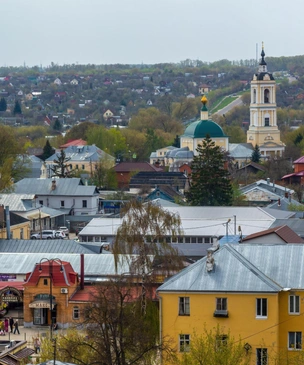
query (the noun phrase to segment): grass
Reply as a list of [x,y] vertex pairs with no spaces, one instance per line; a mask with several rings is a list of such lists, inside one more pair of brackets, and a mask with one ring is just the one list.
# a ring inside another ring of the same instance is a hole
[[225,107],[238,98],[237,96],[226,96],[222,98],[222,100],[217,103],[214,108],[212,108],[211,112],[214,113],[215,113],[221,109]]

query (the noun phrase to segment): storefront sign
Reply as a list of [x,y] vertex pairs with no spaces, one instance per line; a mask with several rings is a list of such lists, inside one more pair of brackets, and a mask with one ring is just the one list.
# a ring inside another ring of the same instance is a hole
[[[36,301],[29,304],[30,309],[31,308],[50,308],[50,303],[41,301]],[[53,302],[52,304],[52,308],[53,310],[55,305]]]
[[2,301],[7,302],[19,302],[19,297],[18,297],[14,295],[3,295],[2,297]]

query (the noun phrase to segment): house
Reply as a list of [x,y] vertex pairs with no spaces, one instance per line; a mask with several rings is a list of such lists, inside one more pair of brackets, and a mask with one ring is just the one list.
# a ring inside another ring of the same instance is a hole
[[14,191],[19,194],[35,194],[40,205],[44,205],[49,208],[58,209],[66,214],[75,215],[90,215],[98,213],[98,193],[95,186],[88,186],[82,185],[80,178],[63,178],[59,179],[45,178],[25,178],[14,184]]
[[158,186],[153,190],[145,197],[145,201],[147,201],[154,200],[159,198],[171,202],[180,201],[184,200],[184,196],[171,186],[169,185],[162,185]]
[[83,146],[87,145],[87,142],[85,140],[81,139],[76,139],[78,140],[71,140],[64,144],[60,146],[60,149],[65,149],[71,146]]
[[9,207],[7,206],[0,205],[0,235],[1,239],[15,238],[16,239],[30,239],[30,221],[14,213],[9,211]]
[[59,85],[63,84],[62,83],[60,79],[58,78],[57,78],[54,80],[54,84]]
[[210,90],[210,86],[206,84],[202,84],[200,85],[199,86],[199,94],[202,95],[208,94],[208,93]]
[[114,116],[114,113],[109,109],[108,109],[104,112],[103,117],[105,119],[106,119],[110,118]]
[[[247,184],[247,179],[248,179],[252,176],[254,176],[258,174],[258,173],[263,174],[265,174],[266,170],[265,166],[251,161],[243,166],[238,168],[235,172],[235,175],[238,179],[239,183]],[[237,163],[236,168],[240,165]]]
[[256,243],[267,243],[274,244],[295,243],[304,244],[304,240],[297,234],[287,225],[279,226],[278,227],[270,228],[267,230],[255,233],[247,236],[240,241],[243,243],[249,244]]
[[221,338],[225,338],[228,333],[237,341],[241,341],[245,344],[245,348],[251,355],[250,364],[262,365],[266,364],[275,364],[279,355],[288,356],[289,361],[282,359],[280,363],[286,364],[300,354],[297,350],[302,350],[304,320],[302,313],[304,282],[304,245],[300,244],[253,244],[231,245],[227,244],[215,252],[209,251],[207,257],[203,258],[169,279],[158,288],[157,292],[160,299],[160,332],[164,338],[170,338],[171,343],[179,355],[186,351],[191,351],[191,343],[195,335],[204,335],[204,329],[208,331],[219,326]]
[[[97,168],[97,163],[102,160],[108,164],[108,168],[114,166],[115,161],[114,157],[108,154],[94,145],[86,145],[82,144],[78,145],[72,143],[67,147],[65,149],[65,155],[67,160],[68,158],[69,171],[75,170],[92,176]],[[53,173],[52,169],[55,165],[53,160],[57,160],[59,154],[55,152],[55,154],[46,159],[44,164],[41,169],[41,178],[47,177],[47,178],[51,177]],[[79,143],[83,143],[81,139]]]
[[304,183],[304,156],[301,157],[293,162],[294,168],[294,172],[290,174],[283,176],[282,179],[286,185],[291,184],[298,184],[303,185]]
[[73,85],[78,85],[78,83],[79,83],[77,79],[74,78],[74,79],[70,81],[70,84]]

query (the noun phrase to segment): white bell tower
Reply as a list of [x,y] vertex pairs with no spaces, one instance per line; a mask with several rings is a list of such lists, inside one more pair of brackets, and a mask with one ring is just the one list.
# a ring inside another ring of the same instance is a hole
[[261,59],[259,64],[258,73],[254,74],[251,84],[250,124],[249,129],[247,132],[247,142],[252,144],[253,146],[258,145],[262,156],[282,156],[285,146],[280,139],[280,132],[277,125],[276,100],[276,83],[272,74],[267,71],[267,65],[264,58],[265,57],[264,46],[262,46]]

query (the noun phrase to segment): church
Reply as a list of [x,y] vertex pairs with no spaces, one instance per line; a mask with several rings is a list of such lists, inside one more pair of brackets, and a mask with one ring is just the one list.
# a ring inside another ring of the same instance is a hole
[[177,171],[183,164],[189,164],[197,153],[197,146],[209,135],[216,145],[227,151],[232,158],[237,162],[240,167],[250,161],[253,149],[257,145],[259,146],[261,157],[265,159],[269,156],[282,156],[285,146],[280,139],[280,132],[277,125],[276,83],[272,74],[267,71],[267,65],[265,61],[265,57],[264,46],[262,46],[261,59],[259,65],[258,72],[254,74],[251,83],[250,124],[247,134],[247,143],[229,143],[229,138],[220,126],[209,118],[207,106],[207,99],[205,95],[201,98],[202,106],[199,120],[188,125],[184,133],[180,138],[180,148],[170,146],[152,153],[150,157],[150,163],[160,162],[161,165],[169,166],[169,171]]

